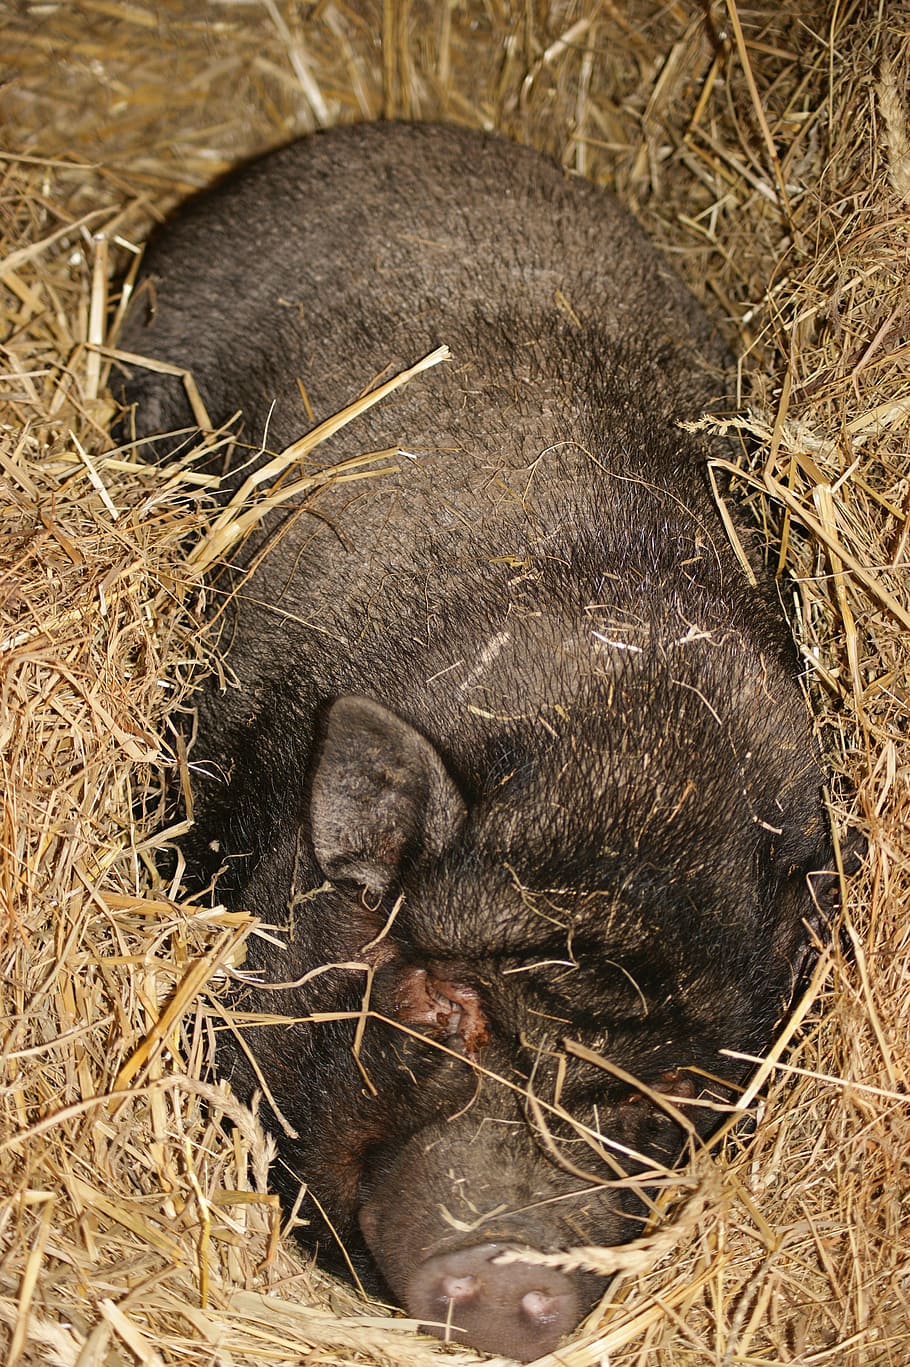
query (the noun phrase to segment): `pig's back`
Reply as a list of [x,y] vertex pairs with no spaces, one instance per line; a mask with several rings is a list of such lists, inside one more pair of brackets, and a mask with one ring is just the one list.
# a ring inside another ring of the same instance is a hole
[[[628,403],[674,414],[697,411],[717,390],[717,377],[705,372],[722,354],[704,315],[628,214],[609,195],[573,178],[529,149],[471,131],[434,125],[378,124],[334,129],[297,142],[254,162],[188,203],[149,247],[143,272],[154,281],[152,311],[138,301],[125,328],[123,347],[191,368],[216,423],[242,408],[247,438],[278,450],[310,426],[295,380],[302,381],[318,421],[335,411],[378,377],[400,370],[443,341],[451,347],[455,361],[411,389],[384,425],[404,442],[432,445],[438,433],[430,415],[470,406],[472,426],[560,438],[561,412],[550,412],[546,396],[521,392],[529,380],[555,386],[562,401],[578,399],[590,375],[619,367]],[[137,374],[130,394],[144,399],[140,431],[161,431],[186,419],[180,386]],[[343,441],[346,450],[359,440],[356,426]],[[578,356],[590,358],[579,375]]]
[[[296,383],[302,383],[318,422],[444,342],[453,358],[418,378],[315,450],[313,469],[368,451],[403,446],[399,473],[326,489],[295,519],[243,595],[233,629],[234,659],[245,683],[263,688],[298,662],[315,695],[361,684],[383,657],[417,662],[421,678],[449,666],[451,653],[432,625],[454,611],[481,649],[522,576],[525,595],[537,565],[573,554],[570,543],[582,543],[586,568],[569,576],[593,594],[603,569],[654,597],[679,598],[677,565],[691,556],[691,544],[720,528],[700,468],[701,453],[678,428],[677,419],[696,416],[718,391],[723,349],[698,305],[614,197],[567,175],[537,154],[495,137],[436,125],[384,124],[339,128],[307,138],[260,159],[185,206],[148,250],[144,271],[154,284],[152,317],[139,295],[121,345],[191,369],[216,425],[242,409],[245,440],[278,451],[312,426]],[[139,402],[139,433],[167,430],[189,422],[179,383],[137,370],[127,393]],[[728,549],[708,554],[708,575],[731,571]],[[543,593],[539,609],[566,612]],[[233,465],[249,462],[250,450],[236,449]],[[474,615],[473,598],[489,606]]]

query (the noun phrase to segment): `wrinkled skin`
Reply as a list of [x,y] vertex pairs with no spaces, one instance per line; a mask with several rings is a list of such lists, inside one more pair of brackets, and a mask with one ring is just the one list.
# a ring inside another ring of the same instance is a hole
[[[686,1146],[674,1105],[704,1137],[737,1089],[743,1070],[720,1051],[765,1049],[798,974],[814,903],[810,875],[830,863],[818,768],[792,646],[771,587],[751,584],[726,536],[706,479],[707,448],[678,427],[721,394],[724,351],[698,307],[615,201],[520,148],[464,131],[390,124],[322,134],[262,160],[189,204],[152,244],[122,346],[191,368],[215,423],[242,409],[246,440],[278,451],[310,426],[296,380],[322,420],[367,387],[446,341],[454,355],[319,447],[308,468],[400,445],[399,471],[323,489],[302,508],[279,514],[215,582],[213,601],[236,589],[226,614],[231,686],[202,694],[193,760],[197,825],[185,848],[194,880],[262,918],[269,933],[252,939],[236,1009],[287,1018],[246,1032],[248,1054],[226,1036],[219,1065],[246,1098],[266,1080],[275,1108],[262,1106],[280,1147],[274,1183],[305,1222],[301,1236],[335,1267],[352,1266],[440,1333],[527,1361],[555,1345],[599,1295],[601,1281],[502,1257],[520,1248],[547,1253],[636,1237],[648,1210],[647,1190],[623,1180],[677,1161]],[[141,435],[190,422],[179,383],[135,367],[125,388]],[[226,479],[235,486],[250,450],[235,449]]]

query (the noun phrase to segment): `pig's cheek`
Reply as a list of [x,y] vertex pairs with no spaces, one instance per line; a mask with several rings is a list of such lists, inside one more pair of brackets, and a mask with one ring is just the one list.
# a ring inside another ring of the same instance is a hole
[[369,1247],[374,1248],[379,1245],[380,1237],[380,1222],[378,1210],[375,1206],[362,1205],[358,1213],[358,1220],[363,1235]]
[[418,966],[409,966],[398,973],[394,989],[392,1008],[393,1016],[401,1025],[415,1029],[442,1043],[447,1048],[470,1058],[489,1041],[489,1029],[479,995],[474,988]]

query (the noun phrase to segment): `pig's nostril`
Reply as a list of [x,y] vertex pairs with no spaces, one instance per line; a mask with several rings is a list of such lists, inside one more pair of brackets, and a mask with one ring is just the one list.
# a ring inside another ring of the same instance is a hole
[[406,1296],[409,1312],[437,1335],[462,1342],[484,1351],[529,1361],[554,1348],[561,1337],[578,1323],[583,1307],[578,1287],[570,1277],[555,1269],[546,1269],[517,1261],[498,1261],[503,1245],[487,1244],[441,1252],[425,1260],[412,1274]]
[[525,1316],[534,1323],[544,1326],[551,1324],[559,1318],[560,1304],[560,1297],[535,1290],[526,1292],[521,1298],[520,1307]]
[[481,1290],[481,1284],[477,1277],[470,1275],[464,1276],[446,1276],[442,1278],[441,1289],[444,1297],[456,1304],[461,1304],[469,1302],[475,1299]]

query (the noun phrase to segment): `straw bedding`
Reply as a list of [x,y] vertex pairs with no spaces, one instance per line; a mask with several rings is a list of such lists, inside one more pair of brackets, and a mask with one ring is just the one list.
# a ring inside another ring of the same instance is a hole
[[165,784],[185,781],[187,759],[172,720],[206,670],[217,667],[215,638],[200,632],[213,513],[209,489],[184,455],[163,471],[111,446],[107,351],[122,281],[154,217],[241,157],[324,123],[396,114],[494,126],[617,188],[720,320],[740,354],[741,497],[750,504],[783,581],[830,770],[832,821],[842,841],[856,831],[867,843],[863,872],[845,881],[841,925],[754,1087],[755,1132],[741,1132],[682,1180],[676,1217],[626,1258],[603,1307],[558,1357],[565,1364],[891,1364],[910,1362],[910,922],[907,839],[910,498],[910,10],[902,3],[710,5],[574,0],[285,4],[25,0],[5,7],[4,151],[0,155],[0,719],[3,1082],[0,1097],[0,1350],[8,1364],[425,1363],[474,1359],[429,1342],[314,1269],[289,1239],[266,1183],[269,1140],[205,1069],[222,1010],[217,990],[248,929],[244,916],[187,904],[155,848],[168,840]]

